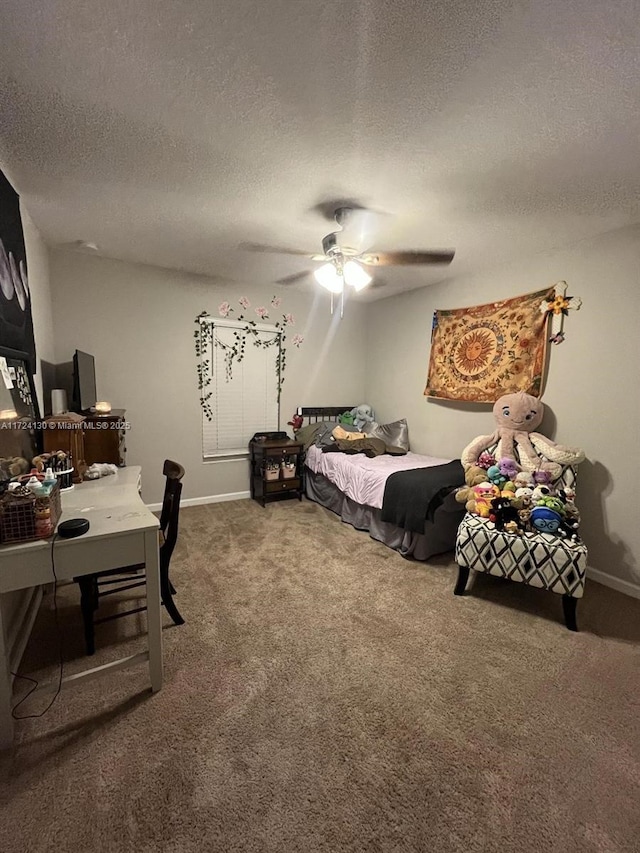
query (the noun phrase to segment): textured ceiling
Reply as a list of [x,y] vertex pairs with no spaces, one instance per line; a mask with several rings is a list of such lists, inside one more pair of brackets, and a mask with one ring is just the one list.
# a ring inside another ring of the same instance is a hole
[[379,270],[375,275],[382,286],[359,298],[379,298],[575,241],[640,220],[640,6],[636,0],[226,0],[5,0],[0,5],[0,160],[49,244],[94,241],[107,256],[183,269],[244,282],[271,282],[311,267],[303,258],[249,254],[236,248],[244,240],[318,251],[322,236],[333,229],[317,208],[324,201],[350,199],[386,213],[375,249],[457,247],[451,267]]

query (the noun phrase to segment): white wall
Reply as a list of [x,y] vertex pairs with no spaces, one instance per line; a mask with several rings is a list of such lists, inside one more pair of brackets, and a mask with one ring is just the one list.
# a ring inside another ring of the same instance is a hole
[[429,400],[423,396],[430,350],[430,334],[433,310],[485,303],[540,289],[563,279],[569,283],[569,294],[584,299],[580,312],[571,312],[565,324],[566,342],[551,347],[549,376],[542,400],[550,410],[540,430],[559,442],[584,448],[588,459],[579,468],[578,502],[582,512],[582,534],[589,548],[591,567],[629,582],[640,584],[640,530],[636,495],[639,464],[640,393],[637,378],[640,361],[640,226],[615,231],[565,250],[535,256],[508,267],[436,285],[368,305],[367,385],[364,396],[375,408],[378,421],[408,418],[412,449],[455,458],[474,436],[492,432],[494,424],[491,407]]
[[[199,406],[193,336],[195,316],[205,309],[214,315],[224,299],[235,305],[244,294],[254,306],[267,305],[274,294],[282,298],[281,310],[293,313],[297,321],[288,337],[286,374],[281,403],[281,429],[291,430],[287,424],[298,405],[356,405],[363,400],[365,366],[364,353],[364,305],[347,304],[344,319],[330,315],[328,294],[294,292],[268,284],[261,288],[241,287],[187,274],[64,251],[52,251],[51,256],[57,362],[68,362],[77,348],[95,355],[98,397],[111,401],[113,408],[125,408],[132,426],[127,441],[127,464],[143,466],[144,499],[151,504],[160,501],[162,492],[161,462],[168,457],[178,461],[185,466],[184,499],[245,492],[249,486],[247,461],[201,462],[201,411]],[[289,344],[294,332],[302,333],[306,339],[299,351]]]

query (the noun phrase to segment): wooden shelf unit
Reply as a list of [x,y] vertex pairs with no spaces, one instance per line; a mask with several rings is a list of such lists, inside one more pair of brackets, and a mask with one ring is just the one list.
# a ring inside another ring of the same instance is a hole
[[291,439],[284,433],[266,433],[268,437],[263,440],[258,440],[255,435],[249,446],[251,471],[250,476],[251,497],[264,505],[271,501],[297,497],[302,500],[303,483],[301,470],[303,449],[302,444]]

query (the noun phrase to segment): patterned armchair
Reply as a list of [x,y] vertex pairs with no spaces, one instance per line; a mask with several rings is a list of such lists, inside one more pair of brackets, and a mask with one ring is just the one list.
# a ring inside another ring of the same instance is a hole
[[[494,524],[487,519],[467,513],[459,526],[456,541],[455,558],[459,568],[459,573],[454,592],[457,596],[464,594],[470,570],[487,573],[516,582],[524,583],[562,595],[565,622],[568,630],[577,631],[576,614],[577,600],[583,596],[588,552],[583,542],[575,543],[552,534],[540,533],[515,534],[496,530]],[[575,467],[566,467],[555,486],[575,487],[576,476]]]

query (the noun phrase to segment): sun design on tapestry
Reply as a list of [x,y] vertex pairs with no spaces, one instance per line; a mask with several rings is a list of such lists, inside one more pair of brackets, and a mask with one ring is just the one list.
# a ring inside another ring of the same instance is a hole
[[[506,300],[458,309],[436,310],[433,315],[430,360],[425,395],[444,399],[489,402],[504,394],[523,390],[535,396],[540,394],[545,363],[547,303],[551,290],[547,289]],[[541,309],[541,300],[546,300],[544,314]]]
[[464,336],[456,348],[454,355],[454,360],[457,368],[463,375],[477,375],[489,365],[497,349],[496,338],[486,329],[477,329]]

